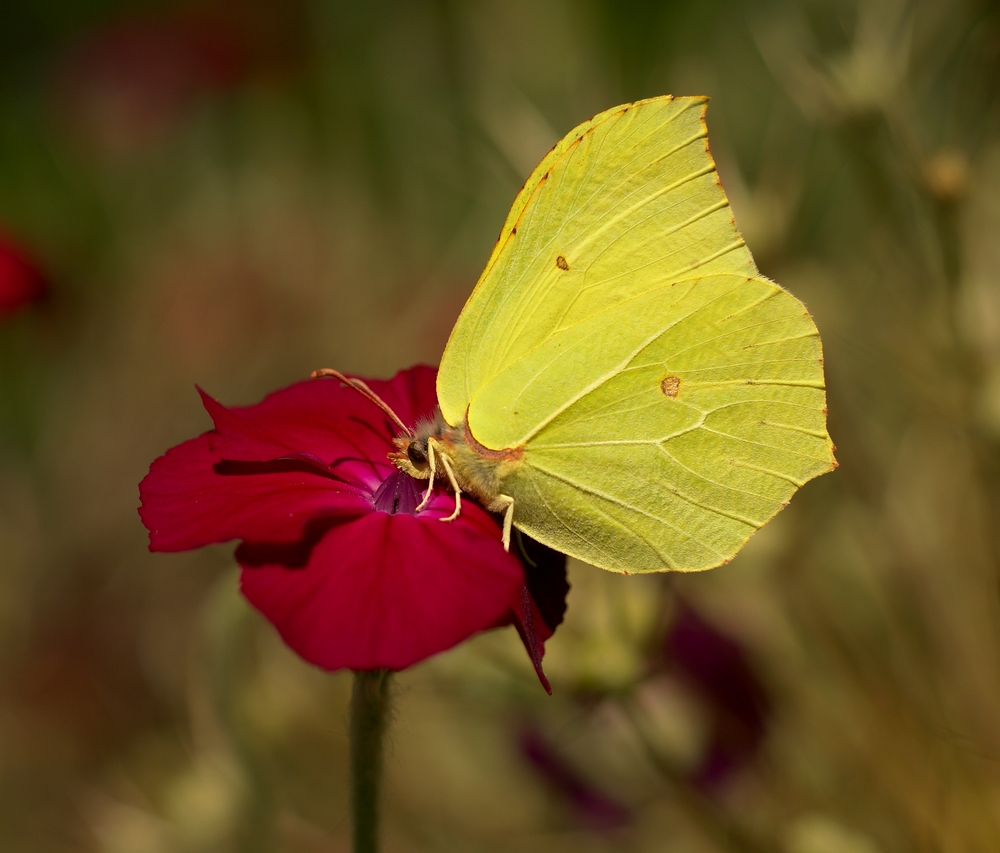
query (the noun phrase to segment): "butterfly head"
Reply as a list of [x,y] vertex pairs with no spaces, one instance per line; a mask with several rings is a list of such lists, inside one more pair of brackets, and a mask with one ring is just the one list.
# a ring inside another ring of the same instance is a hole
[[394,438],[395,451],[388,454],[390,460],[402,471],[417,479],[428,479],[430,475],[429,452],[429,436],[424,437],[405,435]]
[[418,479],[428,479],[430,475],[430,443],[436,439],[441,439],[447,427],[439,412],[433,420],[419,422],[413,432],[396,437],[393,441],[396,450],[388,454],[391,461],[402,471]]

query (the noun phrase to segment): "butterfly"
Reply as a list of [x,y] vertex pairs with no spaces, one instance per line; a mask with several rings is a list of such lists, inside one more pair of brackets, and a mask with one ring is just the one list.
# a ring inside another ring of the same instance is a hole
[[801,301],[759,273],[738,230],[708,147],[705,98],[663,96],[613,108],[579,125],[554,146],[520,189],[484,271],[448,339],[436,381],[440,410],[436,419],[398,436],[392,459],[402,471],[428,481],[427,500],[436,481],[448,481],[455,494],[454,520],[460,512],[463,491],[504,517],[503,542],[509,548],[512,528],[587,563],[617,572],[705,569],[728,562],[755,531],[784,507],[800,486],[836,466],[828,430],[821,344],[815,324]]

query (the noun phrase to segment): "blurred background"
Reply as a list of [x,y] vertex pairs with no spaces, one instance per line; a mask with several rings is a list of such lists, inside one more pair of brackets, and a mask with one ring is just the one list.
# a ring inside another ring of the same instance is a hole
[[741,229],[763,273],[792,290],[812,311],[825,343],[830,425],[842,467],[812,483],[727,566],[703,575],[624,578],[572,564],[568,615],[545,656],[555,696],[542,692],[513,629],[485,635],[398,676],[387,762],[386,851],[689,851],[815,853],[1000,851],[1000,4],[983,0],[468,0],[205,0],[195,3],[106,0],[15,0],[0,11],[0,847],[7,852],[347,851],[346,722],[349,675],[326,675],[300,662],[238,597],[231,545],[180,555],[149,555],[136,486],[157,454],[211,426],[193,384],[231,405],[249,403],[323,365],[374,378],[438,357],[521,183],[547,149],[576,123],[618,103],[663,93],[708,95],[712,148]]

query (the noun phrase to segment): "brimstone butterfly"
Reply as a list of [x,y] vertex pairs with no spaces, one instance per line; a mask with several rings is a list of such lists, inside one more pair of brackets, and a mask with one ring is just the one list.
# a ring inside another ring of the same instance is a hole
[[706,569],[729,561],[754,531],[784,507],[799,486],[836,466],[827,429],[821,345],[816,327],[802,303],[776,284],[760,276],[735,224],[707,145],[706,98],[665,96],[616,107],[576,127],[546,155],[519,192],[486,267],[448,340],[436,381],[441,417],[396,440],[395,464],[414,477],[451,482],[459,513],[461,490],[473,495],[491,511],[505,513],[504,544],[509,545],[511,526],[560,551],[606,569],[624,572]]

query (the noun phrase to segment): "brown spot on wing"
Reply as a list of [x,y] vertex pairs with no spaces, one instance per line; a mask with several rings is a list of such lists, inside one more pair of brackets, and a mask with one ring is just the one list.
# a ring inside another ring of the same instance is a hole
[[569,266],[564,256],[559,255],[556,260],[556,265],[559,269],[564,270],[569,270]]
[[672,398],[676,398],[678,394],[681,382],[680,378],[674,375],[671,375],[666,377],[661,381],[660,386],[662,393],[666,396]]

